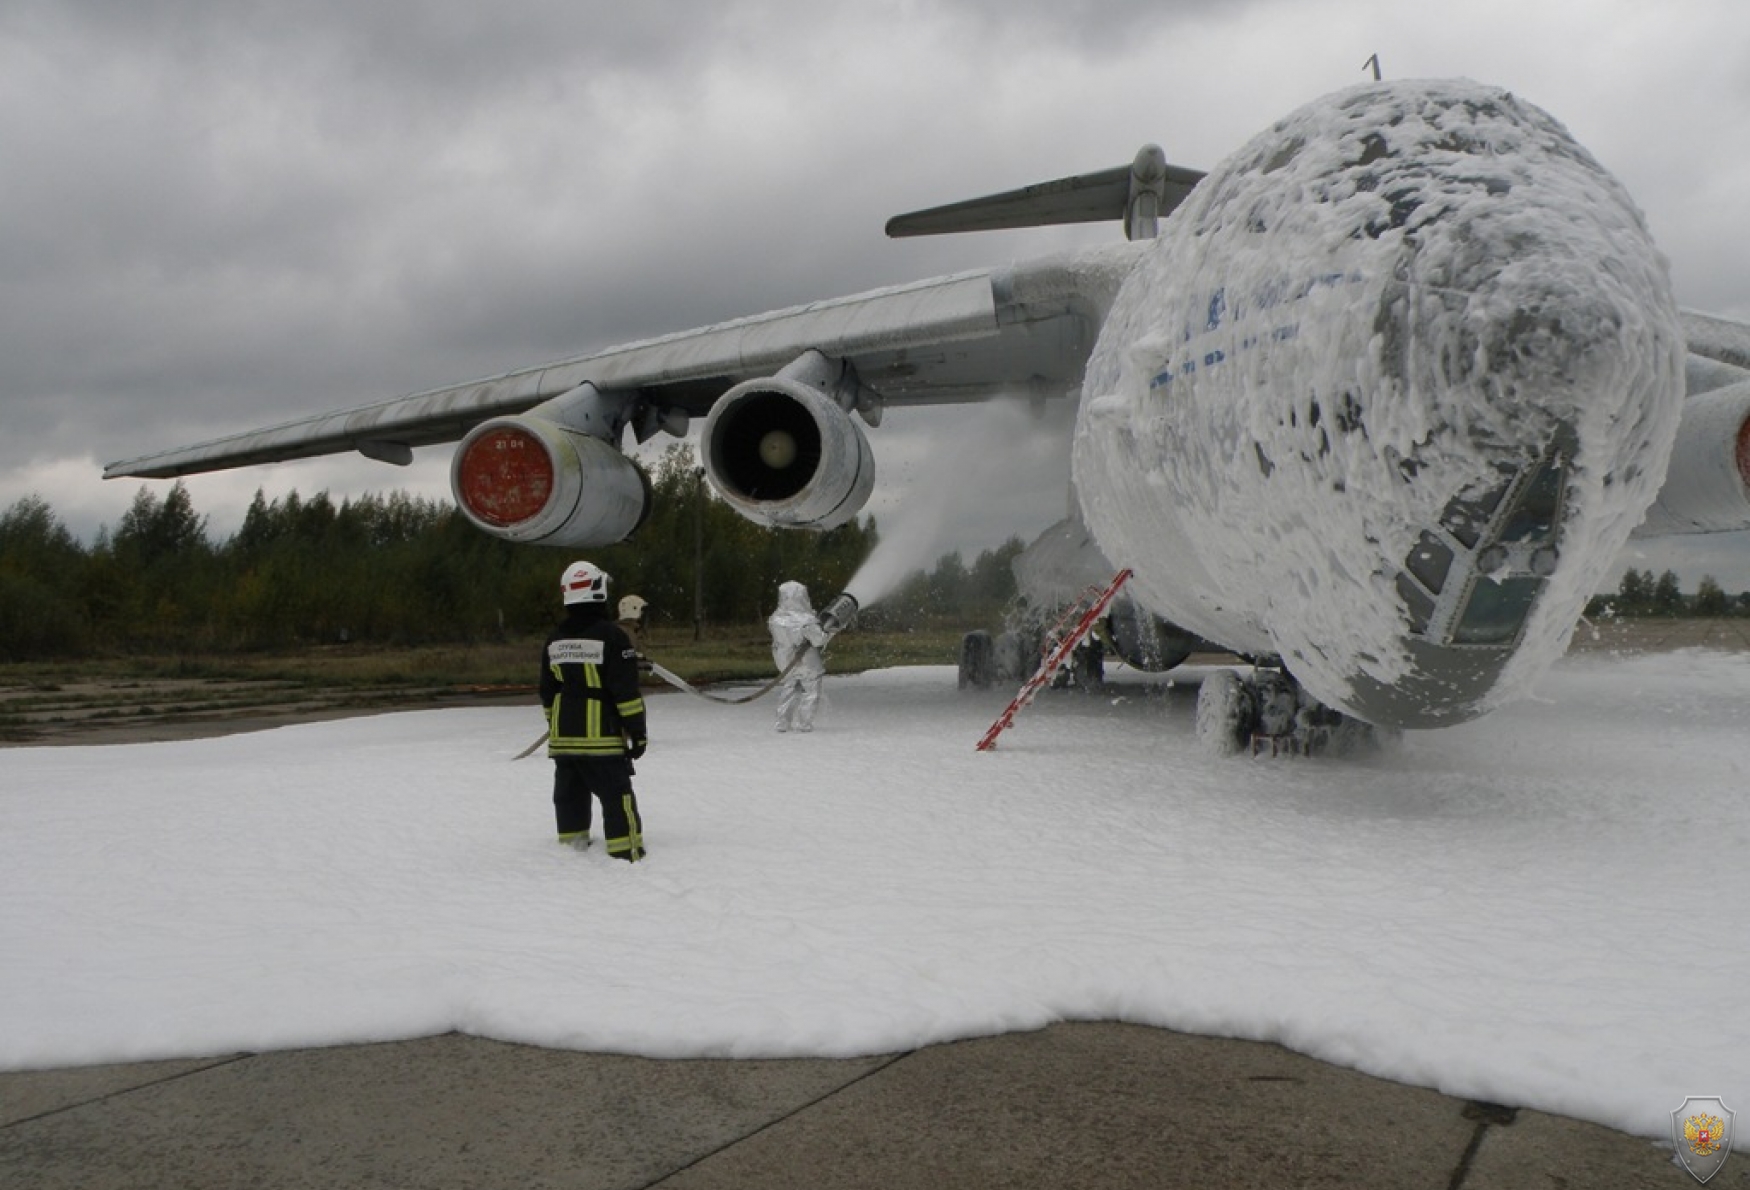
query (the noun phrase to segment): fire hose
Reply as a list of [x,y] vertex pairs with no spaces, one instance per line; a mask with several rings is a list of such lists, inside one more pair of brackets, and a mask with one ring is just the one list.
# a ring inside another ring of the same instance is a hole
[[[732,705],[748,703],[763,696],[781,684],[797,667],[812,649],[823,652],[838,633],[851,626],[858,610],[858,601],[846,591],[835,598],[818,617],[827,639],[817,646],[807,641],[780,673],[754,691],[735,695],[720,695],[699,689],[669,669],[647,658],[643,660],[653,674],[681,691],[710,701]],[[511,759],[519,760],[531,755],[549,740],[549,733],[545,731],[527,747]]]

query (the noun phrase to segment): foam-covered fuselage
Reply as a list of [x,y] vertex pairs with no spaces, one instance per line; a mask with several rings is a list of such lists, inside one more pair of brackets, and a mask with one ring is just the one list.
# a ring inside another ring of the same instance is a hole
[[[699,456],[712,487],[738,513],[762,524],[824,531],[858,516],[875,487],[875,451],[865,433],[890,409],[1010,395],[1041,402],[1080,395],[1072,469],[1080,515],[1022,586],[1061,587],[1087,534],[1097,573],[1133,570],[1125,596],[1166,623],[1175,658],[1200,639],[1285,667],[1310,741],[1336,709],[1375,725],[1424,728],[1465,721],[1523,693],[1559,654],[1629,535],[1750,527],[1750,325],[1676,310],[1666,268],[1627,192],[1551,117],[1507,92],[1462,81],[1371,83],[1315,101],[1276,123],[1207,175],[1172,166],[1150,145],[1129,165],[897,217],[894,235],[1117,218],[1132,241],[1065,256],[952,274],[735,319],[111,464],[105,475],[171,476],[349,450],[404,464],[417,446],[461,440],[451,472],[458,505],[482,530],[514,541],[585,549],[625,540],[651,512],[653,489],[620,445],[703,422]],[[1213,740],[1277,735],[1287,680],[1272,672],[1208,701]]]
[[1464,721],[1523,691],[1563,650],[1584,605],[1659,488],[1682,406],[1684,345],[1665,265],[1627,193],[1550,117],[1506,92],[1463,82],[1356,87],[1302,108],[1253,140],[1200,183],[1144,252],[1119,293],[1089,361],[1073,453],[1082,512],[1107,556],[1135,570],[1131,595],[1177,625],[1248,655],[1276,657],[1319,700],[1376,724],[1416,728]]

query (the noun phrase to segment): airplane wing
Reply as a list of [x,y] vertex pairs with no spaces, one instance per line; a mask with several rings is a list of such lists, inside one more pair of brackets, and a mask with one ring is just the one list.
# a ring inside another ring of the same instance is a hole
[[1697,311],[1681,310],[1680,319],[1689,352],[1693,354],[1742,369],[1750,369],[1750,325]]
[[851,364],[862,382],[892,406],[968,401],[1006,392],[1054,397],[1076,390],[1102,319],[1131,256],[1127,244],[1093,252],[936,278],[748,317],[524,369],[109,464],[103,475],[160,478],[357,450],[372,458],[406,464],[413,447],[458,440],[487,419],[522,413],[587,381],[602,390],[635,391],[647,408],[701,417],[734,383],[774,373],[811,349]]

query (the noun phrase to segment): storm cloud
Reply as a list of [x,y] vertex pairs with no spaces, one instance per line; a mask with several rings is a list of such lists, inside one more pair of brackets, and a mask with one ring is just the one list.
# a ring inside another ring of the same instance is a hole
[[[1379,0],[1226,3],[1129,0],[667,4],[312,1],[294,6],[224,0],[9,0],[0,14],[0,426],[0,507],[38,493],[83,536],[119,517],[138,485],[97,479],[103,462],[779,306],[1115,238],[1106,227],[889,242],[881,225],[898,212],[1126,162],[1148,140],[1175,162],[1204,169],[1302,101],[1364,79],[1373,54],[1391,77],[1463,75],[1510,88],[1557,115],[1629,188],[1646,211],[1685,305],[1750,318],[1750,251],[1742,195],[1750,190],[1750,10],[1730,0],[1476,3],[1438,13]],[[407,472],[347,457],[190,479],[195,502],[219,530],[237,522],[253,490],[446,492],[444,451],[428,452]],[[872,437],[885,474],[901,482],[930,439],[979,434],[976,412],[897,411]],[[1033,484],[987,495],[994,511],[975,548],[1061,512],[1062,496]]]

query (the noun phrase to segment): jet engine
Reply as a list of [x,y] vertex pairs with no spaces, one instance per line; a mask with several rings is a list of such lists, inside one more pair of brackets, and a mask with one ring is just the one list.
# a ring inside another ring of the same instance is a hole
[[624,399],[606,398],[589,385],[521,415],[495,418],[478,425],[463,439],[452,461],[451,482],[457,504],[468,519],[485,532],[520,543],[573,547],[597,547],[622,541],[642,523],[651,508],[652,496],[648,478],[602,434],[623,428]]
[[874,485],[874,460],[869,444],[849,413],[856,409],[871,426],[880,422],[880,397],[860,383],[848,365],[811,350],[773,376],[745,381],[728,390],[712,407],[703,432],[704,467],[716,491],[744,517],[767,526],[829,530],[852,520],[866,502]]
[[1130,600],[1121,598],[1113,601],[1106,620],[1107,638],[1117,656],[1129,666],[1145,672],[1163,672],[1180,666],[1200,647],[1213,649],[1194,635],[1145,610]]
[[1664,484],[1634,536],[1643,537],[1750,529],[1750,381],[1743,381],[1688,397],[1685,401]]

